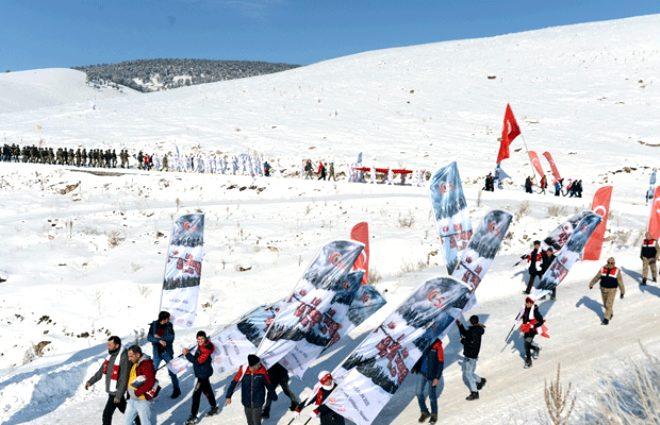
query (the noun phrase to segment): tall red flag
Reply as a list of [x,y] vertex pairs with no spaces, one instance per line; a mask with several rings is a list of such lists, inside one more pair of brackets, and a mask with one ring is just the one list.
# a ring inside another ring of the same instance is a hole
[[351,239],[363,243],[365,248],[355,262],[352,270],[364,270],[362,284],[368,284],[369,258],[369,241],[368,222],[360,222],[353,227],[351,231]]
[[504,117],[500,146],[496,163],[500,163],[503,159],[509,158],[509,146],[517,136],[521,134],[521,132],[511,108],[509,104],[507,104]]
[[561,179],[561,177],[557,167],[553,158],[550,152],[547,151],[543,153],[543,155],[546,159],[551,167],[552,173],[556,181],[562,180]]
[[528,152],[530,160],[534,168],[539,176],[542,177],[545,175],[539,158],[536,152],[534,151],[530,151]]
[[648,224],[648,231],[653,239],[660,239],[660,185],[655,188],[653,203],[651,205],[651,211]]
[[610,207],[610,203],[613,187],[611,186],[605,186],[598,189],[594,195],[592,206],[592,211],[602,217],[602,220],[596,228],[585,245],[583,257],[584,260],[598,260],[601,254],[604,235],[606,228]]

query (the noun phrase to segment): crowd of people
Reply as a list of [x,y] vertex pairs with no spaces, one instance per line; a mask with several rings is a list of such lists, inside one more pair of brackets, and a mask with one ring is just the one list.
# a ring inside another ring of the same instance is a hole
[[[561,178],[553,182],[554,196],[582,197],[583,188],[581,179],[577,180],[569,179],[564,185],[564,178]],[[543,175],[537,185],[534,176],[527,176],[524,183],[524,189],[526,193],[534,193],[534,186],[539,186],[538,187],[538,193],[542,194],[546,194],[549,187],[547,176]],[[494,191],[496,186],[502,189],[501,181],[492,173],[488,173],[484,180],[483,190],[488,191]]]

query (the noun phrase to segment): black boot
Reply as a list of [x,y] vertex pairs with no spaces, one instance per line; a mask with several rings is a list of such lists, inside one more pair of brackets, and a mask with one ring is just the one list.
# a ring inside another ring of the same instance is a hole
[[467,402],[468,401],[475,400],[479,399],[479,393],[477,392],[471,392],[469,396],[466,397]]
[[641,286],[642,284],[642,286],[646,285],[647,279],[648,278],[642,278]]
[[186,420],[185,425],[193,425],[197,423],[197,417],[192,415]]
[[212,416],[216,415],[219,411],[219,409],[217,405],[215,406],[213,406],[207,415],[208,416]]
[[600,324],[604,325],[608,325],[609,324],[609,320],[607,319],[603,319],[602,323]]
[[431,415],[427,412],[422,412],[418,420],[419,423],[424,423],[430,416]]
[[481,378],[480,382],[478,383],[477,384],[477,390],[481,390],[486,384],[487,380],[485,378]]
[[530,358],[526,359],[526,360],[524,368],[527,369],[532,367],[532,362],[531,358]]
[[264,409],[261,415],[262,418],[265,419],[269,419],[270,417],[270,408],[265,408],[267,409]]
[[180,388],[179,390],[178,388],[174,390],[171,396],[172,399],[174,399],[178,398],[181,394]]
[[437,422],[437,414],[431,414],[430,420],[429,423],[432,424],[436,424]]
[[297,409],[298,405],[295,401],[292,400],[290,404],[289,410],[291,411],[295,411]]

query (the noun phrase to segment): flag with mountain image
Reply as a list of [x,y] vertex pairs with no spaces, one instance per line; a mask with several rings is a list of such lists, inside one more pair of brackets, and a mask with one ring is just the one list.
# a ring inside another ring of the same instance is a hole
[[447,272],[451,275],[458,264],[459,254],[467,245],[472,234],[472,225],[468,215],[466,202],[458,169],[457,163],[453,162],[440,169],[431,177],[429,190],[438,234],[442,242]]
[[[330,315],[335,295],[349,285],[346,278],[364,247],[362,243],[344,240],[332,242],[324,246],[299,283],[292,294],[281,307],[265,334],[256,352],[265,366],[270,367],[287,355],[299,344],[307,344],[325,347],[328,341],[328,329],[338,326],[337,320]],[[356,272],[361,280],[363,272]]]
[[437,323],[451,323],[468,302],[469,290],[466,285],[450,277],[438,277],[427,281],[416,288],[410,296],[373,331],[362,342],[332,374],[337,386],[325,403],[328,407],[358,425],[370,425],[382,409],[396,392],[420,356],[433,343],[433,336],[426,332]]
[[172,234],[168,248],[161,299],[160,310],[170,311],[173,325],[180,327],[191,327],[196,317],[203,254],[204,213],[182,215],[174,223]]
[[532,291],[530,295],[533,299],[538,299],[548,294],[560,284],[566,276],[573,265],[581,259],[581,254],[588,240],[602,219],[598,214],[590,211],[586,211],[583,218],[580,220],[564,245],[556,255],[556,257]]
[[461,253],[461,258],[452,274],[452,277],[469,285],[472,290],[476,289],[487,272],[499,249],[511,223],[513,217],[510,213],[500,210],[492,210],[485,215],[477,230],[471,238],[467,246]]

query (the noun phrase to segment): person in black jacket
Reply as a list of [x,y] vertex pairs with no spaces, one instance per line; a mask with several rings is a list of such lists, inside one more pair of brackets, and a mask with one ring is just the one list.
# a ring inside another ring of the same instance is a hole
[[533,185],[532,179],[531,177],[527,177],[525,181],[525,189],[526,193],[533,193],[532,187]]
[[533,242],[533,247],[532,251],[528,254],[521,257],[522,259],[526,259],[529,263],[528,272],[529,276],[527,286],[524,292],[526,294],[530,294],[531,290],[533,287],[536,276],[540,279],[543,273],[541,268],[543,255],[541,248],[541,242],[537,240]]
[[479,399],[479,395],[478,391],[481,390],[486,383],[486,379],[478,376],[475,371],[485,326],[479,322],[478,316],[474,315],[469,318],[470,327],[466,329],[459,320],[455,320],[461,335],[461,342],[464,346],[463,353],[464,358],[462,368],[464,382],[470,390],[470,395],[466,397],[466,401]]
[[218,413],[218,409],[215,397],[210,382],[210,378],[213,374],[212,361],[212,354],[214,350],[214,346],[208,339],[205,331],[199,331],[196,336],[197,340],[197,345],[195,353],[193,355],[188,348],[183,348],[183,354],[187,360],[192,363],[195,376],[197,380],[193,393],[192,400],[191,414],[186,423],[188,425],[197,423],[197,414],[199,410],[200,400],[203,391],[211,407],[208,416],[212,416]]
[[121,339],[117,336],[111,336],[107,342],[108,354],[97,372],[86,382],[85,387],[86,390],[104,377],[105,388],[108,398],[102,416],[102,425],[110,425],[112,422],[112,416],[117,408],[124,414],[126,407],[126,401],[125,396],[129,374],[131,367],[129,363],[126,350],[121,351]]
[[[290,408],[291,412],[295,410],[299,403],[297,396],[289,389],[289,375],[287,369],[283,367],[280,363],[276,363],[267,371],[272,385],[275,390],[280,385],[284,393],[291,400]],[[269,397],[266,401],[262,414],[262,419],[268,419],[270,416],[270,409],[272,401]]]
[[239,382],[241,383],[241,396],[248,425],[261,425],[262,419],[262,412],[267,392],[269,398],[273,401],[277,401],[277,396],[266,369],[261,363],[260,357],[250,354],[248,357],[248,367],[244,370],[240,367],[229,386],[226,395],[226,404],[230,405],[232,396]]
[[[168,364],[173,358],[173,343],[175,336],[173,326],[170,322],[170,313],[166,311],[161,311],[158,316],[158,320],[151,322],[147,338],[152,344],[153,350],[153,361],[155,370],[158,371],[161,360]],[[174,399],[180,396],[181,392],[177,375],[168,369],[173,388],[173,392],[171,396]]]
[[[438,411],[437,400],[444,388],[444,380],[442,375],[444,367],[444,351],[441,339],[437,339],[422,355],[412,369],[412,372],[420,375],[416,390],[416,394],[421,413],[419,420],[420,424],[430,418],[430,424],[436,424],[438,417]],[[425,400],[427,386],[431,408],[431,412],[428,411]]]
[[537,358],[541,348],[533,342],[534,338],[538,333],[537,329],[541,327],[544,323],[544,319],[533,299],[527,296],[525,303],[525,307],[522,316],[522,322],[520,329],[524,336],[525,358],[525,368],[528,368],[532,366],[532,357]]
[[[555,257],[553,248],[549,246],[546,250],[542,252],[541,276],[542,277],[548,269],[556,257]],[[554,300],[556,299],[556,287],[551,290],[551,299]]]

